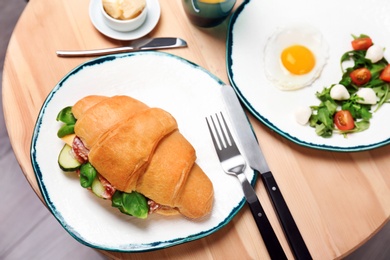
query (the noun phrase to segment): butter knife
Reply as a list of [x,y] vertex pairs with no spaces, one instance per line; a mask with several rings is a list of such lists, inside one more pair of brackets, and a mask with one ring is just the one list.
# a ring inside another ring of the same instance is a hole
[[188,45],[183,39],[171,37],[161,37],[159,38],[144,38],[132,41],[130,45],[121,47],[109,48],[104,49],[86,50],[60,50],[56,51],[56,54],[61,57],[82,57],[99,56],[118,53],[131,52],[143,50],[150,50],[165,49],[185,47]]
[[254,133],[250,126],[248,119],[232,87],[228,86],[225,86],[221,88],[222,90],[222,95],[232,123],[234,124],[234,129],[242,146],[242,151],[251,168],[259,172],[263,182],[274,206],[290,247],[296,259],[312,259],[312,258],[295,222],[278,186],[275,180],[255,137]]

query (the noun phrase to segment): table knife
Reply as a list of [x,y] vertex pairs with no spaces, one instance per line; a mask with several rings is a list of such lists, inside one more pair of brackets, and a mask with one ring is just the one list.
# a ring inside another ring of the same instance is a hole
[[234,129],[242,146],[242,151],[251,168],[259,172],[276,211],[290,247],[296,259],[312,259],[312,258],[295,222],[274,178],[256,139],[247,117],[232,87],[228,86],[224,86],[221,88],[223,98]]
[[80,57],[99,56],[118,53],[131,52],[145,50],[150,50],[165,49],[185,47],[188,45],[185,40],[179,38],[169,37],[161,37],[159,38],[144,38],[132,41],[130,45],[126,46],[110,48],[103,49],[87,50],[62,50],[56,51],[57,55],[61,57]]

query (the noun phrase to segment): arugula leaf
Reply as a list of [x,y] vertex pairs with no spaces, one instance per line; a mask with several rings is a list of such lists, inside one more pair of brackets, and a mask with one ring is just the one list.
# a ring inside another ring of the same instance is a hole
[[362,67],[366,67],[370,68],[372,65],[372,64],[371,60],[365,58],[366,51],[364,50],[351,50],[353,51],[349,51],[343,54],[340,60],[340,65],[342,69],[342,72],[344,72],[342,64],[347,61],[353,60],[352,61],[354,62],[354,66],[349,69],[353,69],[351,70]]
[[[372,65],[369,69],[370,70],[372,79],[379,79],[379,76],[381,72],[387,65],[384,61],[383,63],[383,58],[382,60]],[[383,81],[382,82],[383,84]]]
[[332,136],[333,132],[333,128],[326,127],[324,124],[318,124],[317,126],[316,124],[315,130],[316,134],[325,138],[330,137]]
[[313,113],[309,119],[309,123],[311,127],[315,127],[317,135],[324,137],[328,137],[331,136],[334,129],[333,116],[336,111],[337,107],[337,103],[330,97],[330,88],[325,88],[321,93],[317,93],[317,97],[321,100],[323,100],[319,106],[312,106]]
[[355,126],[354,128],[350,130],[342,131],[338,130],[339,133],[344,135],[345,136],[350,133],[356,133],[364,131],[368,129],[370,125],[370,122],[367,120],[363,120],[355,122]]
[[326,87],[321,91],[323,92],[317,92],[316,95],[318,99],[324,102],[325,101],[329,99],[330,99],[330,88],[326,88]]
[[382,80],[378,78],[375,78],[373,79],[368,83],[366,87],[374,88],[379,87],[385,86],[386,84],[385,85],[383,80],[382,82]]
[[364,38],[370,38],[370,36],[363,34],[358,35],[360,36],[356,36],[352,34],[350,35],[352,36],[354,40]]
[[376,107],[375,112],[381,107],[384,103],[389,102],[390,98],[390,88],[389,90],[390,86],[388,82],[387,84],[377,87],[373,88],[373,89],[380,100],[379,100],[377,108]]
[[370,105],[362,104],[358,103],[359,100],[363,100],[362,98],[356,95],[354,95],[350,97],[350,99],[344,102],[341,107],[342,110],[348,110],[350,111],[352,116],[355,120],[357,119],[361,119],[368,120],[372,117],[372,113],[370,111],[371,107]]

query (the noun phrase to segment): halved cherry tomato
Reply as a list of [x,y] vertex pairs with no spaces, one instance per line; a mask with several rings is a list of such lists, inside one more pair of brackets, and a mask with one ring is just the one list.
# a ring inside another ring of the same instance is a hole
[[381,73],[380,75],[380,79],[387,82],[390,82],[390,64],[388,65],[387,65]]
[[342,110],[337,112],[336,113],[334,116],[334,123],[339,130],[344,130],[342,131],[349,130],[350,130],[354,128],[354,120],[349,110]]
[[350,76],[353,83],[359,86],[366,84],[371,78],[371,72],[366,68],[360,68],[356,69],[350,73]]
[[372,39],[368,37],[364,37],[366,38],[358,38],[352,41],[351,43],[354,50],[367,50],[373,43],[372,44]]

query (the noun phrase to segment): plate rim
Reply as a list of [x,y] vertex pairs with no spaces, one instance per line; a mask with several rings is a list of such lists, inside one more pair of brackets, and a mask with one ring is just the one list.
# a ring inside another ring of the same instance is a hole
[[346,147],[336,146],[323,144],[319,144],[308,142],[292,136],[287,132],[280,129],[273,124],[270,120],[260,114],[262,113],[253,108],[253,106],[242,93],[238,85],[234,80],[234,73],[232,69],[233,59],[232,60],[233,44],[233,33],[235,24],[240,15],[251,1],[252,0],[244,0],[242,4],[234,11],[229,20],[226,42],[226,63],[228,78],[231,85],[239,98],[251,114],[258,120],[270,129],[274,131],[281,136],[294,143],[304,147],[327,151],[342,152],[355,152],[366,151],[381,147],[390,144],[390,137],[382,141],[374,143],[367,145],[361,145]]
[[[200,70],[212,77],[222,87],[229,87],[223,81],[202,67],[184,58],[169,53],[153,51],[141,51],[132,53],[118,54],[114,54],[95,58],[80,64],[74,68],[61,78],[47,96],[42,105],[36,120],[30,145],[30,159],[32,166],[38,185],[39,189],[46,204],[50,211],[61,225],[74,239],[83,244],[92,248],[108,251],[117,252],[145,252],[168,248],[177,245],[197,240],[205,237],[219,230],[225,226],[238,214],[245,204],[245,197],[232,209],[225,219],[221,220],[218,224],[208,230],[199,232],[186,237],[179,237],[171,240],[140,244],[119,244],[116,248],[112,248],[86,240],[75,230],[67,224],[61,213],[57,209],[50,196],[43,180],[42,172],[36,158],[37,154],[36,148],[41,125],[47,107],[53,97],[58,90],[63,87],[63,83],[74,74],[86,67],[106,62],[110,62],[119,58],[128,58],[141,55],[157,55],[177,59],[187,65]],[[257,175],[255,171],[252,180],[249,181],[253,187],[257,179]]]

